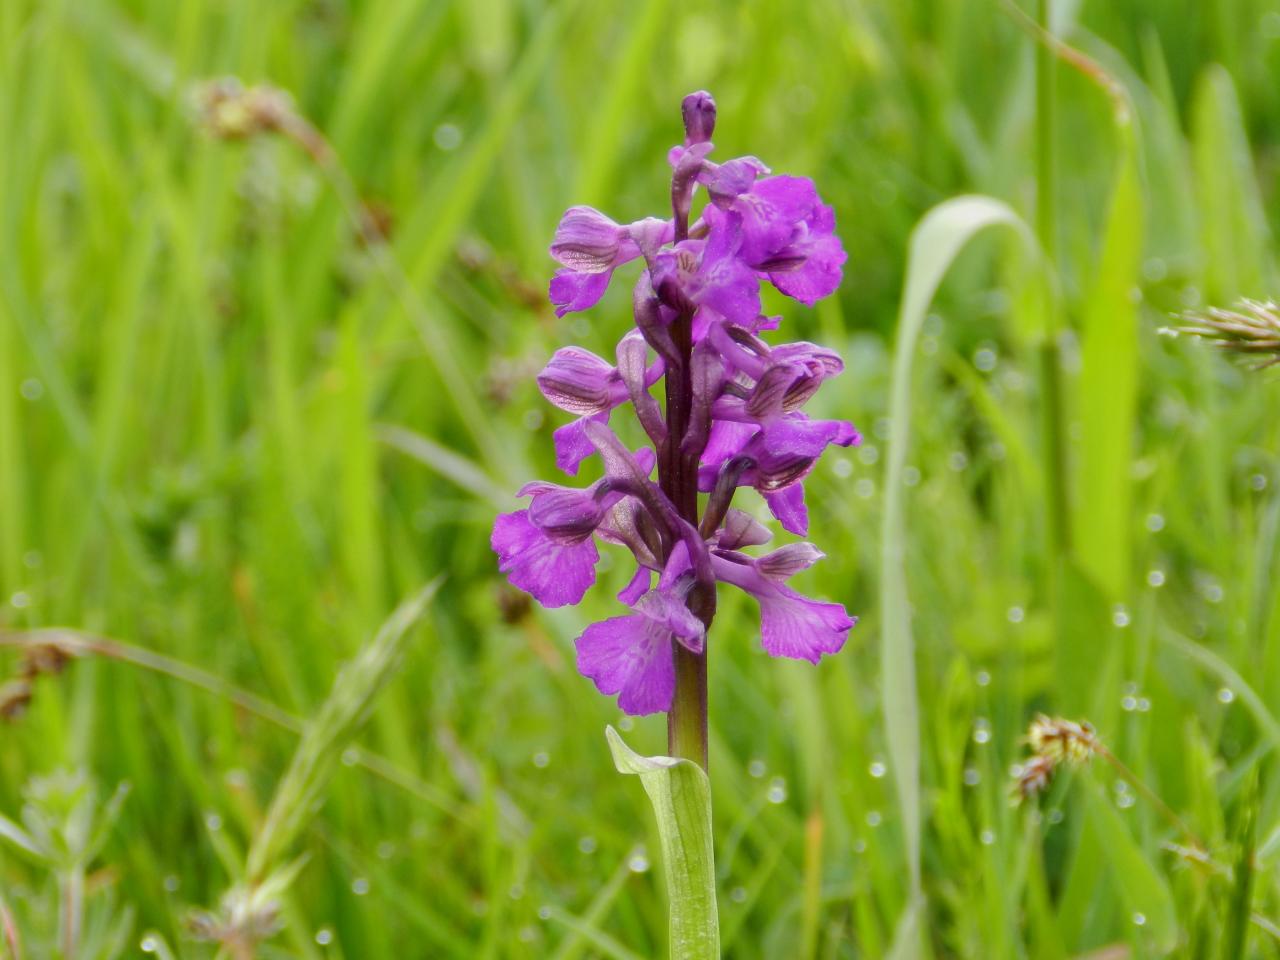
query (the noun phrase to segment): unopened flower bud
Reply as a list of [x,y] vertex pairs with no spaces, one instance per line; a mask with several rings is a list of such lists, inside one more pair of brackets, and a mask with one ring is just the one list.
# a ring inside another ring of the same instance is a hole
[[705,91],[697,91],[686,96],[682,103],[682,113],[686,134],[686,145],[710,141],[713,134],[716,120],[716,105],[711,95]]

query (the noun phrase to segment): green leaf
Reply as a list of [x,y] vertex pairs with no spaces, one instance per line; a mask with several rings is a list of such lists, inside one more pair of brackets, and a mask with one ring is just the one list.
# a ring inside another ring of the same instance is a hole
[[1140,914],[1143,936],[1161,955],[1172,951],[1176,945],[1178,933],[1177,916],[1171,892],[1162,876],[1150,862],[1100,784],[1092,783],[1087,791],[1088,816],[1101,841],[1126,910],[1126,918],[1135,924]]
[[918,953],[918,917],[922,907],[921,863],[920,728],[905,563],[907,539],[903,477],[910,440],[912,362],[927,310],[945,274],[968,241],[986,227],[1003,224],[1014,228],[1029,246],[1035,246],[1030,230],[1010,207],[992,198],[977,195],[954,198],[931,209],[913,231],[899,317],[892,378],[885,505],[881,530],[882,563],[880,600],[884,623],[881,637],[882,681],[887,738],[901,818],[910,886],[909,899],[895,940],[894,955],[907,957]]
[[670,960],[712,960],[720,956],[718,920],[716,899],[710,786],[706,773],[696,764],[688,760],[662,756],[644,757],[631,750],[612,726],[606,728],[606,735],[619,773],[638,775],[655,811],[662,848],[662,858],[669,899]]
[[1096,279],[1085,302],[1082,336],[1082,371],[1080,381],[1080,418],[1079,469],[1075,480],[1080,502],[1088,507],[1074,511],[1076,548],[1080,567],[1092,576],[1112,602],[1126,598],[1131,565],[1134,433],[1137,410],[1138,344],[1138,309],[1133,294],[1138,288],[1143,239],[1143,206],[1130,128],[1124,126],[1122,152],[1113,188]]

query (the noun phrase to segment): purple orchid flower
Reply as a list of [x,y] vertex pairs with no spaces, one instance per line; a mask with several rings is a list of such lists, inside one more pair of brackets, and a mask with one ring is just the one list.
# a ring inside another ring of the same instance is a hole
[[[846,256],[835,230],[835,216],[806,178],[773,175],[759,159],[744,156],[718,164],[710,159],[716,112],[711,95],[699,91],[682,102],[686,138],[670,151],[672,216],[622,225],[590,207],[570,207],[556,230],[550,253],[561,265],[549,289],[558,316],[597,304],[620,266],[642,260],[633,293],[634,327],[619,342],[614,363],[576,346],[557,350],[537,379],[547,400],[578,418],[555,432],[557,464],[572,475],[594,453],[603,461],[603,477],[582,489],[537,482],[525,486],[528,508],[497,517],[491,541],[503,573],[547,607],[578,603],[595,581],[599,541],[625,547],[635,561],[635,574],[619,596],[630,612],[590,625],[576,641],[578,669],[629,714],[670,713],[670,752],[705,763],[707,634],[715,613],[718,581],[749,593],[760,605],[760,641],[768,654],[815,662],[841,649],[855,621],[840,604],[804,597],[785,582],[823,557],[811,543],[793,543],[756,557],[743,552],[770,540],[768,528],[732,503],[739,488],[753,487],[785,529],[803,536],[809,526],[802,481],[829,445],[855,445],[861,438],[849,422],[809,418],[802,408],[844,364],[835,352],[806,342],[770,344],[761,337],[781,320],[761,314],[761,282],[806,305],[833,293],[840,283]],[[629,404],[655,450],[628,451],[607,425],[612,411]],[[709,199],[695,220],[692,207],[699,186]],[[662,379],[665,405],[650,392]]]

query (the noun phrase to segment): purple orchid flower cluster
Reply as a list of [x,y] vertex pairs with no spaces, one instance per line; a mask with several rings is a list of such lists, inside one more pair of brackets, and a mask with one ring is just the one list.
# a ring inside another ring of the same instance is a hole
[[[603,477],[584,489],[533,481],[519,492],[529,507],[497,517],[491,543],[510,582],[550,608],[579,602],[595,581],[598,540],[628,547],[638,568],[619,598],[631,612],[589,626],[576,642],[578,669],[633,716],[675,710],[688,676],[705,721],[706,637],[715,610],[716,582],[730,583],[759,601],[763,647],[769,654],[813,661],[840,650],[855,620],[838,604],[806,598],[785,583],[824,555],[810,543],[793,543],[757,557],[743,551],[770,541],[771,533],[751,515],[730,506],[737,488],[754,487],[783,528],[802,537],[809,527],[802,483],[828,445],[855,446],[861,437],[849,422],[808,418],[801,408],[844,365],[836,352],[805,342],[770,345],[761,335],[778,327],[780,318],[762,315],[760,284],[766,280],[784,294],[810,306],[838,288],[846,255],[834,230],[834,215],[807,178],[774,175],[754,156],[711,162],[715,104],[709,94],[698,91],[683,100],[685,143],[670,150],[672,217],[620,225],[591,207],[572,207],[562,218],[549,251],[562,266],[549,285],[557,316],[588,309],[601,299],[616,269],[632,260],[644,260],[633,294],[635,326],[620,339],[614,363],[574,345],[557,351],[536,380],[549,402],[578,417],[554,433],[557,465],[572,476],[592,453],[603,461]],[[629,403],[652,446],[632,451],[608,426],[612,410]],[[691,203],[699,185],[709,201],[690,225]],[[650,393],[659,380],[664,382],[665,406]]]

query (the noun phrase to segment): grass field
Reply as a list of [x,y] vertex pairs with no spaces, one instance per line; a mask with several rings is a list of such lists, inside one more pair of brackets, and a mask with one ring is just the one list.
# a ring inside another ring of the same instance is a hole
[[[606,590],[575,610],[530,609],[497,572],[488,530],[524,480],[554,475],[550,434],[564,417],[543,402],[531,379],[554,348],[571,341],[606,354],[630,321],[626,290],[614,289],[596,310],[557,321],[545,299],[548,239],[566,206],[589,202],[626,221],[663,207],[681,96],[703,86],[718,98],[720,155],[751,154],[818,183],[850,255],[841,292],[813,309],[785,306],[791,332],[841,349],[849,365],[814,411],[855,421],[868,442],[825,461],[809,484],[815,538],[829,556],[802,584],[861,616],[845,651],[815,668],[763,656],[753,604],[724,596],[711,647],[711,764],[723,947],[727,958],[881,958],[917,902],[924,957],[1275,957],[1280,948],[1280,425],[1276,374],[1241,369],[1201,342],[1159,334],[1177,311],[1280,294],[1274,233],[1280,219],[1280,1],[1096,0],[1053,3],[1052,31],[1077,52],[1053,53],[1011,1],[887,0],[691,4],[521,0],[4,0],[0,5],[0,656],[0,682],[39,667],[37,639],[77,656],[33,681],[25,714],[0,725],[0,813],[20,822],[25,795],[50,817],[94,784],[103,804],[122,781],[132,787],[93,860],[26,856],[0,827],[0,908],[27,958],[62,957],[62,906],[84,894],[78,956],[214,956],[189,919],[237,882],[306,723],[396,606],[443,576],[357,739],[343,746],[357,718],[329,711],[316,762],[323,806],[307,795],[296,840],[256,854],[273,870],[307,854],[260,957],[641,959],[666,955],[666,907],[651,811],[635,781],[615,774],[602,731],[621,714],[574,670],[572,638],[615,608]],[[974,192],[1004,200],[1028,226],[984,230],[955,259],[914,340],[898,340],[904,285],[920,292],[925,265],[907,266],[911,230],[936,203]],[[321,161],[280,135],[226,142],[201,127],[199,85],[226,75],[286,90],[339,158]],[[1028,723],[1038,711],[1082,720],[1189,828],[1096,757],[1028,806],[1008,802]],[[661,717],[620,724],[636,750],[664,751]],[[85,772],[79,784],[42,780],[59,770]]]

